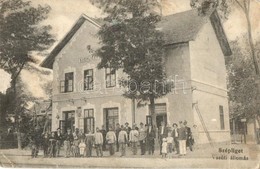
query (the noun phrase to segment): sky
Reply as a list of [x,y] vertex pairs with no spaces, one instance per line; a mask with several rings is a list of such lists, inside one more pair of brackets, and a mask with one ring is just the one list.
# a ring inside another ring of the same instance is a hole
[[[91,17],[99,17],[103,15],[100,10],[89,3],[89,0],[32,0],[34,6],[39,4],[43,5],[46,4],[50,5],[52,9],[47,20],[46,19],[45,24],[49,24],[53,27],[52,32],[55,35],[57,42],[50,48],[49,52],[65,35],[70,29],[79,17],[83,13]],[[246,25],[245,18],[241,10],[234,6],[228,20],[224,24],[224,28],[226,33],[229,40],[230,41],[234,40],[242,34],[246,32]],[[161,0],[163,8],[163,15],[169,15],[175,13],[181,12],[190,9],[189,0]],[[252,0],[251,16],[252,22],[253,35],[256,39],[260,37],[260,0]],[[44,96],[43,91],[37,91],[37,86],[39,86],[42,82],[41,78],[34,78],[34,81],[29,80],[37,74],[31,74],[25,71],[22,74],[22,79],[29,82],[27,87],[34,93],[38,96]],[[10,76],[2,70],[0,70],[0,81],[1,79],[0,88],[0,92],[5,92],[5,91],[9,85]],[[44,79],[47,77],[42,78]]]

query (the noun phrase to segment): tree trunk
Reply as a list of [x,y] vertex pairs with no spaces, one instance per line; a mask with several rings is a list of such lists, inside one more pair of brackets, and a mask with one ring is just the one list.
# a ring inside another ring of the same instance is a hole
[[[15,124],[17,136],[17,141],[18,149],[21,150],[22,148],[22,143],[21,138],[20,127],[19,123],[20,123],[19,115],[18,112],[19,114],[17,107],[15,110]],[[16,102],[12,103],[16,106],[17,106],[19,105],[15,105],[17,101],[17,95],[16,86],[16,82],[17,78],[13,79],[12,84],[13,86],[14,96],[16,98],[12,99]]]
[[250,18],[249,13],[249,6],[248,8],[245,12],[247,23],[248,35],[249,45],[253,61],[253,62],[255,69],[256,75],[260,76],[259,75],[259,68],[257,60],[255,51],[254,46],[252,35],[252,31]]
[[16,86],[17,80],[19,76],[25,65],[25,62],[24,62],[19,69],[19,71],[15,74],[16,73],[11,74],[13,75],[12,78],[12,85],[14,93],[14,100],[13,98],[14,102],[13,105],[16,107],[15,112],[15,121],[17,136],[17,141],[18,149],[21,150],[22,148],[22,142],[20,130],[20,121],[19,116],[20,112],[17,112],[20,110],[16,108],[21,105],[16,105],[17,103],[17,98],[18,100]]
[[156,127],[157,128],[156,120],[155,107],[155,98],[152,96],[150,96],[150,109],[152,120],[152,125]]
[[[257,91],[256,103],[257,111],[258,111],[260,110],[260,76],[259,67],[255,50],[253,41],[252,30],[250,18],[250,0],[248,2],[247,8],[244,0],[245,12],[245,14],[247,22],[248,36],[249,45],[252,57],[255,70],[256,75],[255,79],[257,87]],[[257,118],[258,122],[260,121]]]

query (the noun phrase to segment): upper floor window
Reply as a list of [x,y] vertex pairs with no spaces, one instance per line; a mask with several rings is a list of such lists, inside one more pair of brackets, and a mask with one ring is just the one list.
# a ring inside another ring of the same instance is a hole
[[93,90],[93,69],[87,69],[89,70],[85,70],[84,73],[84,90]]
[[219,107],[220,119],[220,126],[221,130],[224,130],[225,128],[224,113],[223,106],[220,105]]
[[105,71],[106,85],[107,88],[111,87],[115,87],[116,85],[116,72],[115,70],[110,68],[106,68]]
[[74,77],[74,73],[72,72],[68,72],[70,73],[65,73],[65,80],[60,82],[60,89],[61,93],[72,92],[73,92]]

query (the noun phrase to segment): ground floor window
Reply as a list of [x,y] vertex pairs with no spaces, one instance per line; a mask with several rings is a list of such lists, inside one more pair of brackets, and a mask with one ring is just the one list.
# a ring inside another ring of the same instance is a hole
[[110,128],[108,127],[113,127],[111,128],[115,129],[117,123],[119,123],[118,108],[108,108],[104,109],[104,123],[106,124],[104,124],[107,130]]
[[223,106],[220,105],[219,107],[220,121],[220,129],[223,130],[225,129],[225,124],[224,117],[224,113]]
[[67,111],[63,112],[63,114],[64,120],[60,120],[59,128],[64,132],[67,132],[67,130],[71,130],[73,133],[75,130],[75,111]]

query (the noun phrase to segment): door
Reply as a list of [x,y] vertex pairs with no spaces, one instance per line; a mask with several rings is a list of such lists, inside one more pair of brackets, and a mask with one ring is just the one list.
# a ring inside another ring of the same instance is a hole
[[161,125],[162,120],[165,124],[166,126],[167,122],[167,115],[165,114],[159,114],[161,115],[156,115],[156,122],[158,129]]
[[94,117],[86,117],[88,118],[84,118],[84,133],[87,133],[89,131],[92,133],[94,133],[94,125],[95,127],[94,122]]
[[65,111],[67,112],[63,112],[65,117],[65,120],[61,120],[60,123],[60,127],[63,131],[64,129],[64,133],[65,131],[66,133],[69,128],[73,133],[75,129],[75,111]]
[[[167,124],[167,114],[166,103],[158,103],[160,104],[155,104],[155,109],[156,119],[156,123],[157,127],[161,126],[161,122],[164,121],[165,125]],[[151,113],[151,107],[149,107],[150,109],[150,115]]]
[[83,114],[84,118],[84,133],[87,133],[89,131],[92,133],[94,133],[95,129],[95,122],[94,113],[94,109],[84,109],[84,116]]
[[117,123],[119,123],[118,112],[118,108],[106,108],[104,112],[105,113],[104,115],[105,119],[105,123],[104,126],[105,124],[107,131],[109,128],[110,127],[114,128],[112,129],[114,130],[116,126]]

